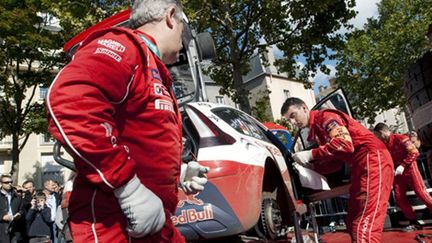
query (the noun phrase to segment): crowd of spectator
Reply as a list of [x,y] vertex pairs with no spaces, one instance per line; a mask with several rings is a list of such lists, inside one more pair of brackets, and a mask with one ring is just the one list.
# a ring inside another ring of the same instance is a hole
[[11,175],[4,174],[0,176],[0,243],[37,243],[41,242],[58,243],[63,243],[72,242],[66,222],[68,216],[67,212],[68,200],[72,187],[72,182],[74,175],[71,175],[70,179],[63,185],[52,179],[44,180],[42,189],[36,189],[33,180],[25,180],[21,185],[14,183]]

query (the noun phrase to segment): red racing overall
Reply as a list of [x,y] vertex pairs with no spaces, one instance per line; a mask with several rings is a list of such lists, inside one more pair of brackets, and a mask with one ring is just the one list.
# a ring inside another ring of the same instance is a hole
[[[393,179],[393,163],[390,155],[384,144],[371,132],[365,128],[359,123],[345,114],[336,110],[327,109],[320,111],[310,111],[309,128],[310,130],[308,140],[314,140],[321,146],[312,150],[313,160],[327,160],[332,158],[348,162],[351,166],[351,186],[349,190],[350,197],[348,207],[348,214],[346,220],[347,228],[351,235],[353,242],[380,242],[384,222],[387,212],[387,206],[391,190]],[[340,138],[342,136],[331,136],[330,133],[336,131],[335,127],[343,127],[348,134],[340,134],[343,136],[348,136],[352,138],[348,140]]]
[[402,211],[407,219],[412,220],[416,219],[415,213],[406,195],[409,186],[411,186],[420,200],[423,201],[430,211],[432,211],[432,198],[427,191],[422,177],[418,169],[417,163],[416,161],[419,155],[418,151],[413,143],[407,135],[399,134],[390,134],[389,140],[386,144],[391,154],[395,164],[395,168],[401,164],[404,168],[402,175],[395,176],[394,185],[395,197],[396,203]]
[[[177,190],[182,145],[181,118],[172,88],[172,80],[166,67],[144,42],[144,38],[154,43],[153,38],[141,32],[119,27],[94,33],[85,40],[71,62],[61,70],[49,89],[47,97],[47,106],[50,117],[49,128],[52,135],[66,147],[73,157],[78,174],[75,180],[69,206],[70,214],[70,225],[75,242],[184,242],[184,238],[173,225],[170,217],[175,211],[177,203]],[[166,222],[163,228],[159,233],[139,239],[130,239],[126,231],[127,221],[112,191],[126,183],[136,174],[143,184],[161,199],[165,208]]]

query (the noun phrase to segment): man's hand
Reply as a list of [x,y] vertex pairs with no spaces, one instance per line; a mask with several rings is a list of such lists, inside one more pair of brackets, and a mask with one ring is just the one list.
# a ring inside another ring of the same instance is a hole
[[33,198],[31,201],[31,208],[34,209],[36,208],[36,199]]
[[165,215],[162,201],[151,191],[141,184],[141,183],[137,176],[134,176],[128,183],[115,190],[114,193],[117,198],[121,208],[126,217],[127,217],[128,223],[127,231],[131,237],[138,238],[155,233],[161,230],[165,222]]
[[186,164],[182,164],[181,168],[180,179],[180,186],[183,191],[187,194],[195,194],[204,190],[204,186],[207,182],[206,173],[208,173],[209,169],[208,167],[201,166],[198,162],[194,161],[192,161]]
[[305,150],[307,151],[303,151],[295,153],[294,153],[292,157],[295,162],[307,168],[310,168],[311,166],[310,161],[313,160],[312,153],[312,151],[310,150]]
[[3,216],[2,220],[5,221],[9,222],[13,220],[13,216],[8,214],[7,214]]
[[399,165],[396,169],[395,172],[394,176],[395,174],[395,176],[402,175],[404,171],[404,166],[403,165]]

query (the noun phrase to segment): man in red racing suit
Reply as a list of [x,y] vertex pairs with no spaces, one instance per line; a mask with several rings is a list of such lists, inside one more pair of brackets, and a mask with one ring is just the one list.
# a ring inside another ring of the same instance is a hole
[[59,140],[73,157],[77,171],[69,206],[71,231],[75,242],[184,242],[184,238],[172,224],[170,217],[176,210],[182,146],[181,119],[175,97],[172,90],[172,80],[165,65],[176,61],[182,45],[181,38],[183,27],[183,12],[179,2],[171,0],[134,1],[130,22],[132,29],[114,28],[93,33],[84,41],[70,63],[58,73],[48,92],[47,99],[47,106],[49,114],[49,129],[55,139]]
[[304,102],[300,99],[293,97],[286,100],[281,109],[281,114],[285,117],[294,125],[300,128],[309,127],[309,133],[308,140],[317,142],[319,147],[311,150],[301,151],[292,155],[295,162],[307,167],[314,167],[309,161],[335,159],[345,161],[351,165],[351,185],[349,191],[350,197],[348,207],[348,214],[346,220],[347,228],[351,235],[353,242],[380,242],[384,222],[387,212],[387,206],[393,180],[393,164],[391,156],[383,143],[359,123],[344,113],[336,110],[328,109],[317,111],[310,111]]
[[375,126],[374,130],[379,138],[384,141],[393,159],[395,167],[395,172],[394,187],[396,204],[400,207],[405,217],[409,220],[412,225],[418,225],[415,212],[407,198],[406,193],[409,186],[412,187],[416,194],[422,202],[424,202],[428,209],[432,212],[432,198],[427,191],[422,177],[419,171],[416,161],[419,155],[419,152],[409,136],[402,134],[393,134],[385,123],[379,123]]

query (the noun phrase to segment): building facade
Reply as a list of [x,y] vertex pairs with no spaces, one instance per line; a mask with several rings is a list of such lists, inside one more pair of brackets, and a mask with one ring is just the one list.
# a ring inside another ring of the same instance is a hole
[[[274,64],[275,58],[271,49],[266,54],[269,65],[264,65],[264,63],[258,54],[253,56],[250,61],[250,71],[243,79],[246,89],[250,92],[249,99],[251,107],[255,106],[256,101],[267,95],[269,96],[269,114],[272,119],[276,120],[281,118],[280,110],[285,100],[290,97],[297,97],[302,99],[310,107],[316,104],[314,90],[305,88],[303,82],[298,80],[290,79],[286,73],[280,73]],[[213,81],[209,77],[205,77],[206,89],[207,97],[210,102],[221,103],[233,106],[237,106],[229,97],[221,95],[219,92],[220,87]]]
[[[54,142],[49,134],[31,134],[26,144],[20,153],[19,160],[20,158],[18,180],[16,183],[21,185],[25,180],[34,180],[36,188],[42,188],[43,181],[47,179],[52,179],[62,184],[67,180],[71,171],[55,162],[53,156],[53,148]],[[11,155],[12,145],[12,141],[11,137],[6,137],[0,141],[0,173],[9,173],[12,165]],[[38,95],[35,102],[43,102],[48,88],[38,87]],[[64,157],[69,159],[72,158],[63,151]]]

